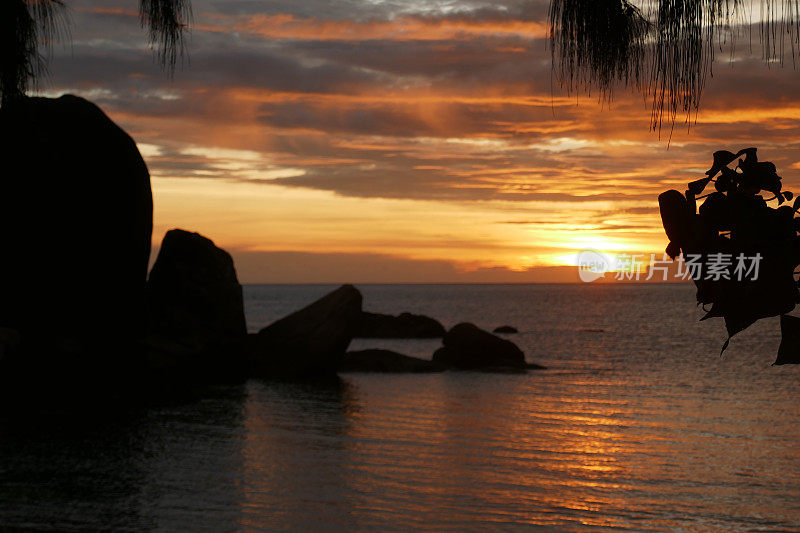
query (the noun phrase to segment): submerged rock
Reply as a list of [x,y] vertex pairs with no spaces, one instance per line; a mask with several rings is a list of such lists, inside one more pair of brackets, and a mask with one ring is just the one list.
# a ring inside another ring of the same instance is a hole
[[339,368],[340,372],[365,372],[388,373],[424,373],[445,371],[444,367],[431,361],[408,356],[388,350],[380,349],[366,349],[366,350],[347,352]]
[[180,369],[188,359],[191,366],[204,365],[209,372],[226,374],[241,366],[241,355],[247,334],[243,304],[242,288],[238,281],[232,258],[227,252],[215,246],[211,240],[199,234],[173,228],[165,235],[147,284],[148,294],[149,320],[147,351],[149,362],[158,367]]
[[0,108],[0,240],[3,244],[4,260],[0,262],[0,324],[20,332],[23,345],[38,344],[40,353],[55,358],[58,344],[66,342],[84,351],[107,351],[110,344],[143,336],[145,329],[144,296],[152,233],[152,198],[148,170],[133,140],[91,102],[74,96],[56,98],[26,98]]
[[353,285],[344,285],[304,308],[268,326],[255,335],[250,335],[249,361],[252,372],[257,376],[269,378],[300,378],[335,374],[339,368],[345,353],[355,333],[362,310],[362,295]]
[[444,346],[436,351],[433,356],[433,362],[449,367],[461,369],[512,369],[523,370],[527,367],[523,353],[513,342],[500,338],[469,323],[460,323],[448,331],[443,340]]
[[442,338],[446,332],[445,328],[436,320],[427,316],[408,313],[403,313],[398,316],[374,313],[363,312],[359,318],[357,330],[355,336],[359,338]]
[[505,326],[500,326],[494,329],[493,333],[513,334],[518,333],[518,329],[514,327],[509,325],[503,325]]

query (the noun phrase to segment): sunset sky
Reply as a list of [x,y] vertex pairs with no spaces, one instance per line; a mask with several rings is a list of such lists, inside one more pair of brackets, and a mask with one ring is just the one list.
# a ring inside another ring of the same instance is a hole
[[158,68],[140,27],[134,0],[72,0],[70,4],[71,38],[53,49],[49,76],[41,82],[40,94],[75,93],[94,101],[135,138],[151,172],[155,203],[154,246],[171,227],[200,231],[233,254],[242,282],[546,281],[575,279],[552,267],[567,264],[580,250],[593,249],[609,253],[661,253],[667,243],[658,216],[657,194],[703,176],[714,150],[758,146],[760,158],[775,161],[787,189],[800,191],[800,71],[775,65],[768,69],[743,38],[735,56],[720,53],[696,122],[688,132],[681,120],[669,143],[649,130],[648,102],[635,93],[620,91],[611,105],[600,105],[596,96],[564,94],[553,79],[545,37],[547,1],[193,0],[194,24],[188,45],[189,61],[171,79]]

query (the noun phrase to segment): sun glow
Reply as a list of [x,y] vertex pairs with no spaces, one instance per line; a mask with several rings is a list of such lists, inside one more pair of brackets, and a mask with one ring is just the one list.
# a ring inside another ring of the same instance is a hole
[[[370,16],[334,17],[277,11],[256,16],[203,10],[194,23],[193,64],[171,82],[124,60],[131,51],[121,32],[98,28],[91,40],[83,40],[76,57],[60,56],[52,65],[72,68],[101,53],[116,65],[113,78],[80,68],[80,79],[54,71],[52,97],[67,91],[90,97],[138,142],[152,175],[156,209],[154,243],[172,226],[201,232],[235,253],[302,253],[351,262],[355,280],[373,271],[362,259],[381,256],[397,265],[440,265],[437,282],[476,272],[490,280],[536,281],[533,269],[570,267],[580,251],[591,250],[610,255],[661,254],[667,242],[658,213],[657,194],[703,177],[713,150],[756,146],[780,168],[785,190],[798,190],[800,108],[796,102],[800,80],[791,69],[766,70],[743,61],[714,73],[705,107],[690,128],[676,128],[668,142],[652,132],[641,102],[622,94],[612,103],[598,101],[597,96],[552,91],[550,52],[531,41],[546,34],[546,21],[521,17],[513,10],[472,17],[463,13],[394,11],[402,3],[369,2]],[[120,13],[100,9],[94,14],[116,27]],[[299,265],[285,269],[293,276]]]

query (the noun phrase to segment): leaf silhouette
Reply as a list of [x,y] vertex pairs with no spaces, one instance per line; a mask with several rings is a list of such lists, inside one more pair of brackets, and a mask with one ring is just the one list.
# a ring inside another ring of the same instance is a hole
[[789,315],[781,315],[780,319],[781,337],[781,341],[776,360],[772,365],[795,364],[800,363],[800,318]]
[[686,199],[681,193],[675,190],[671,190],[663,193],[658,197],[659,206],[662,219],[662,224],[670,241],[676,242],[679,246],[683,247],[690,241],[692,234],[692,223]]
[[699,214],[715,231],[724,230],[730,230],[732,225],[731,216],[730,203],[728,197],[724,194],[720,192],[714,192],[708,196],[703,204],[699,207]]
[[665,250],[666,254],[673,260],[681,253],[680,245],[673,241],[670,241]]
[[726,340],[722,347],[720,352],[720,356],[722,356],[724,352],[727,348],[729,345],[731,337],[729,336]]
[[688,189],[695,195],[700,195],[713,177],[709,176],[708,177],[692,182],[688,184]]
[[713,153],[713,166],[705,173],[711,178],[721,171],[722,168],[725,167],[736,159],[738,155],[726,150],[722,150]]
[[[800,300],[800,283],[796,282],[793,274],[800,264],[800,218],[794,214],[800,211],[800,196],[782,189],[782,181],[773,162],[758,160],[756,148],[747,148],[735,154],[725,150],[714,152],[714,165],[705,178],[689,183],[685,199],[676,191],[667,191],[658,197],[664,227],[670,240],[667,251],[673,259],[680,252],[700,255],[705,273],[709,263],[725,255],[735,260],[726,267],[729,277],[713,279],[702,277],[694,279],[697,290],[696,299],[699,304],[712,306],[701,320],[723,316],[728,336],[721,353],[727,348],[732,337],[762,318],[782,315],[792,311]],[[692,208],[696,198],[716,175],[715,192],[706,195],[696,214]],[[780,206],[772,207],[766,203],[775,199]],[[738,167],[731,168],[731,163],[738,159]],[[800,339],[800,323],[798,323],[798,339]]]
[[734,156],[736,157],[745,156],[744,165],[747,166],[758,162],[757,152],[757,148],[753,147],[750,148],[742,149]]
[[722,172],[717,178],[715,182],[715,189],[719,192],[727,192],[735,188],[735,182],[733,178],[735,177],[735,172],[731,171],[727,167],[724,169],[730,172]]

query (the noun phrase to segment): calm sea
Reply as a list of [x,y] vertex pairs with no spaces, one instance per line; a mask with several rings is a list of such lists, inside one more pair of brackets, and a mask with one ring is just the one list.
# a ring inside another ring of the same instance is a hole
[[[771,367],[779,341],[778,319],[766,320],[735,338],[723,359],[718,354],[726,335],[719,319],[699,324],[691,285],[361,285],[367,310],[392,313],[408,311],[436,316],[447,327],[466,320],[488,328],[510,323],[521,331],[512,337],[531,360],[550,369],[522,375],[449,372],[429,375],[346,374],[332,384],[293,384],[252,381],[242,386],[214,388],[191,400],[147,407],[105,408],[73,410],[57,406],[20,417],[7,405],[0,416],[0,525],[48,530],[273,531],[496,529],[674,531],[800,531],[800,367]],[[246,301],[249,326],[254,330],[320,297],[334,286],[247,286]],[[386,347],[429,359],[438,341],[357,341],[352,348]]]

